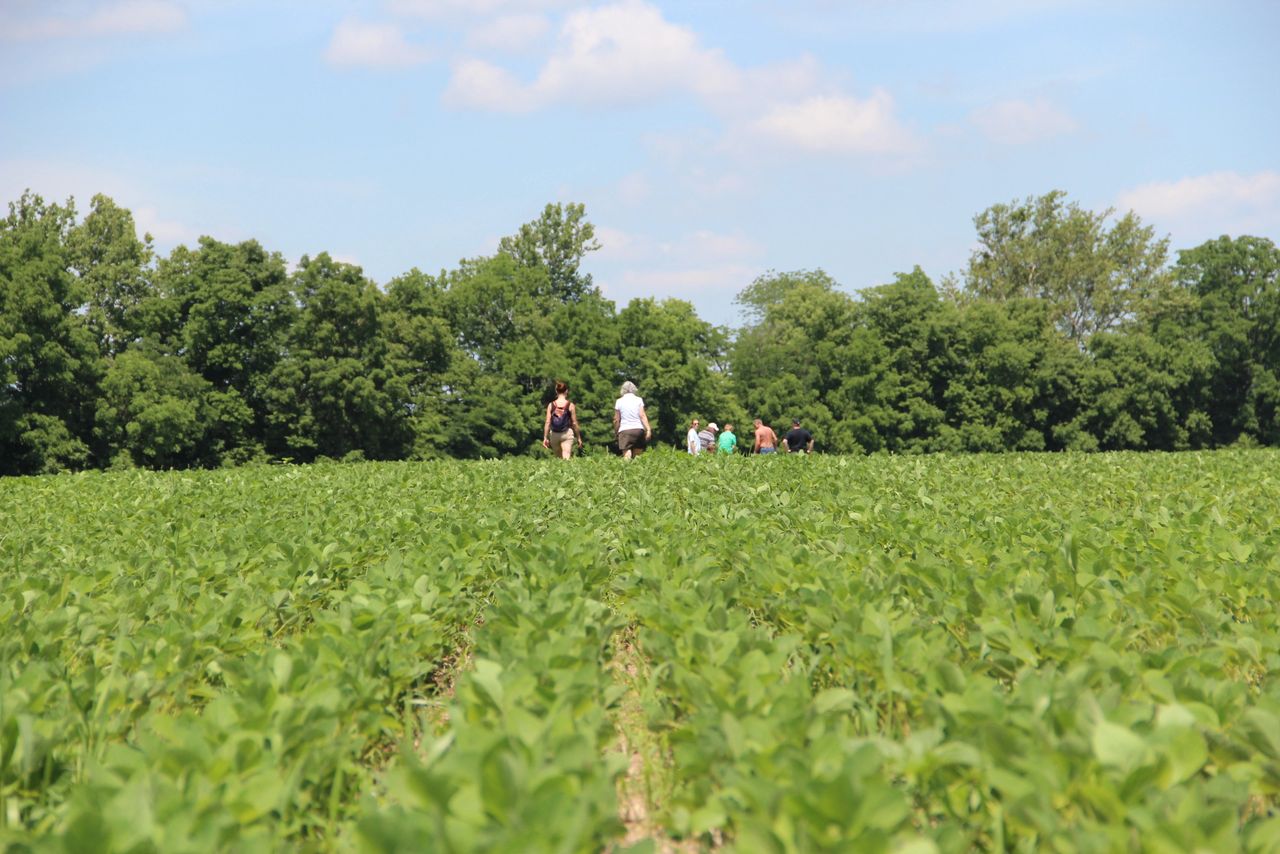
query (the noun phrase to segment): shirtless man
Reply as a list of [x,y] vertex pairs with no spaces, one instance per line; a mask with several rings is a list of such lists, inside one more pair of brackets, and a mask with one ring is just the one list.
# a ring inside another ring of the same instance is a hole
[[761,418],[755,418],[754,423],[754,432],[752,450],[752,454],[771,454],[776,452],[777,440],[775,432],[768,426],[763,424]]

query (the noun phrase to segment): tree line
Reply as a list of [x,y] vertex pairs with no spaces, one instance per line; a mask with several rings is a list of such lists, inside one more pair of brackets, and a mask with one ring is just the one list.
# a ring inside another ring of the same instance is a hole
[[356,267],[322,253],[290,265],[254,240],[231,244],[207,237],[160,257],[127,210],[98,194],[86,215],[27,191],[0,222],[0,474],[31,474],[99,467],[205,467],[273,460],[479,458],[540,452],[542,412],[557,378],[569,382],[590,451],[605,448],[617,386],[629,378],[641,388],[658,442],[679,445],[690,417],[783,424],[796,416],[815,432],[820,450],[845,453],[1034,450],[1187,449],[1280,442],[1280,251],[1268,238],[1225,236],[1169,257],[1168,244],[1133,214],[1087,211],[1058,192],[988,208],[976,216],[977,246],[964,270],[935,283],[918,267],[889,283],[851,294],[820,269],[764,274],[738,294],[744,322],[737,330],[707,323],[682,299],[635,299],[620,309],[596,288],[581,262],[599,245],[581,204],[553,204],[500,243],[497,252],[430,275],[415,268],[380,287]]

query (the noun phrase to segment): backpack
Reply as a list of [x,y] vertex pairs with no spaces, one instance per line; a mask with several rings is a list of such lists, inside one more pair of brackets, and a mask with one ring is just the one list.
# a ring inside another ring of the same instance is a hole
[[567,402],[558,414],[556,410],[554,401],[550,404],[551,410],[550,428],[553,432],[563,432],[570,428],[572,422],[570,408],[570,404]]

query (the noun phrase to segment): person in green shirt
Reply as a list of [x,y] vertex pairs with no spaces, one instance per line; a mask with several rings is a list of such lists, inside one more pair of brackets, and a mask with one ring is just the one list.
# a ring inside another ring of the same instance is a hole
[[736,452],[737,438],[733,431],[733,425],[727,422],[723,430],[718,437],[717,444],[719,453],[724,454],[732,454]]

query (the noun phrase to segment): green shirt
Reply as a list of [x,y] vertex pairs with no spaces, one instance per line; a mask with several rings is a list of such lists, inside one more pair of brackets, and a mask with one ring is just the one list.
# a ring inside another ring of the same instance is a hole
[[725,431],[720,434],[717,442],[719,452],[725,454],[731,454],[735,452],[737,443],[737,438],[735,434],[729,431]]

